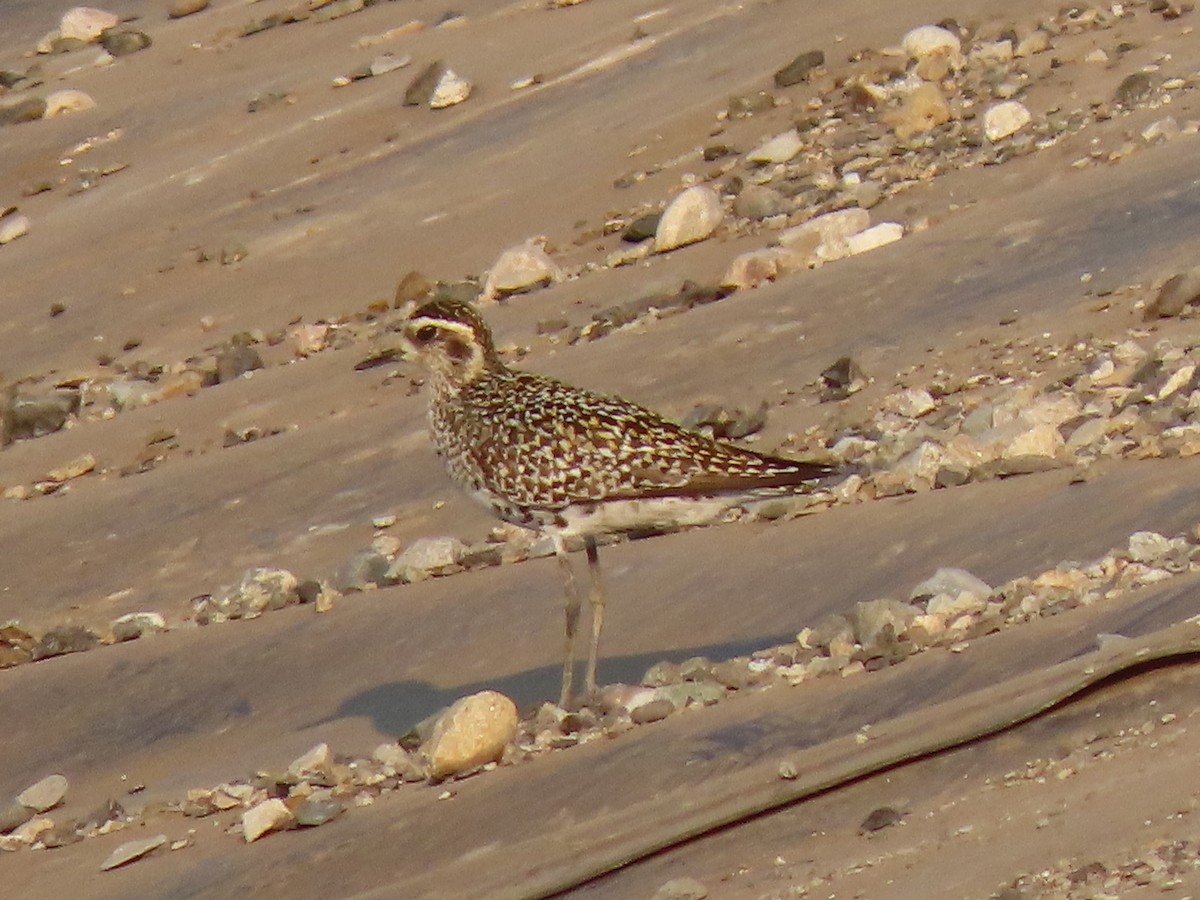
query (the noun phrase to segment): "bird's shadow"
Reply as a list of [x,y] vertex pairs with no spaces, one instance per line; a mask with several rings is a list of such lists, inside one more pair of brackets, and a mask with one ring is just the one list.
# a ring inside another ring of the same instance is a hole
[[[562,670],[559,666],[548,666],[483,681],[442,688],[435,687],[426,682],[402,681],[384,683],[352,695],[342,702],[335,711],[304,727],[315,727],[347,717],[368,717],[379,732],[399,736],[461,697],[483,690],[495,690],[508,696],[522,709],[530,709],[547,700],[556,700],[559,694]],[[660,661],[680,662],[693,657],[701,656],[717,660],[748,654],[765,647],[787,642],[795,636],[785,633],[741,641],[684,648],[667,652],[601,658],[598,675],[600,683],[639,683],[648,668]],[[582,666],[578,666],[576,678],[582,677]]]

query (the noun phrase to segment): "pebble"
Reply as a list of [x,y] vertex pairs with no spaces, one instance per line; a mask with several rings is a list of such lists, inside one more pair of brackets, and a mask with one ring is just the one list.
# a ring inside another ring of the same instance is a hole
[[439,78],[429,99],[429,105],[431,109],[441,109],[456,105],[468,99],[472,90],[472,83],[459,75],[447,68]]
[[484,283],[483,297],[490,299],[495,299],[516,293],[529,291],[563,279],[563,272],[537,240],[531,239],[519,245],[503,251],[491,268]]
[[89,110],[96,107],[96,101],[83,91],[72,89],[64,89],[52,92],[45,98],[46,107],[44,117],[51,118],[63,113],[71,113]]
[[411,64],[412,58],[408,53],[398,56],[388,53],[375,58],[369,63],[368,71],[371,76],[375,77],[390,73]]
[[31,221],[25,214],[8,214],[0,218],[0,245],[5,245],[27,234],[31,227]]
[[661,885],[652,896],[651,900],[705,900],[708,896],[708,890],[702,882],[690,877],[678,877],[670,880]]
[[792,86],[806,80],[812,69],[824,65],[825,61],[825,53],[818,49],[804,52],[774,74],[774,82],[776,86],[782,88]]
[[73,38],[87,43],[96,40],[106,30],[116,27],[120,22],[120,18],[116,14],[95,8],[82,6],[70,9],[60,18],[59,33],[63,38]]
[[637,725],[648,724],[663,720],[676,711],[675,704],[668,699],[660,697],[638,705],[630,711],[630,719]]
[[7,834],[18,828],[31,819],[34,812],[18,802],[14,801],[0,808],[0,834]]
[[393,304],[396,309],[402,308],[410,304],[416,304],[428,298],[436,288],[436,284],[419,271],[409,270],[398,283]]
[[345,809],[344,803],[328,795],[319,796],[314,794],[301,802],[292,815],[297,825],[304,827],[318,827],[331,821],[343,813]]
[[209,4],[209,0],[171,0],[167,5],[167,11],[168,17],[173,19],[188,16],[202,11],[208,8]]
[[652,213],[640,216],[632,221],[622,232],[622,240],[633,243],[637,243],[654,237],[661,217],[661,213]]
[[1031,115],[1029,111],[1024,105],[1017,101],[1011,100],[996,104],[988,108],[984,115],[984,129],[986,137],[992,141],[997,141],[1010,136],[1024,128],[1031,120]]
[[458,565],[467,550],[467,546],[460,540],[454,537],[421,538],[409,546],[397,557],[388,570],[387,577],[393,581],[408,582],[419,580],[432,574],[440,574]]
[[52,774],[44,778],[22,791],[16,798],[19,804],[37,813],[43,813],[58,806],[64,799],[68,789],[68,780],[60,774]]
[[789,212],[792,206],[791,201],[783,196],[780,192],[767,186],[755,185],[747,185],[733,200],[733,212],[735,216],[756,221]]
[[903,226],[893,222],[884,222],[871,227],[848,238],[846,243],[850,255],[856,255],[874,250],[900,240],[904,234]]
[[908,418],[918,418],[931,412],[937,408],[936,402],[928,391],[918,388],[910,388],[889,395],[880,402],[880,409]]
[[270,832],[288,828],[295,824],[294,815],[282,799],[273,798],[262,802],[244,812],[241,819],[245,842],[250,843]]
[[506,747],[516,735],[518,724],[518,714],[515,704],[504,695],[493,691],[485,691],[459,699],[437,718],[429,738],[421,748],[429,762],[431,774],[437,779],[462,773],[500,759]]
[[721,222],[724,215],[719,197],[713,189],[703,185],[696,185],[685,190],[673,199],[664,211],[655,233],[654,248],[656,252],[664,252],[706,239],[711,236]]
[[787,162],[796,156],[803,148],[803,143],[796,129],[792,128],[771,138],[747,154],[747,159],[750,163],[761,165]]
[[840,401],[861,390],[869,383],[868,376],[851,357],[842,356],[820,374],[821,384],[820,402]]
[[102,862],[100,867],[102,871],[107,871],[124,865],[142,858],[168,842],[166,835],[160,834],[153,837],[125,842],[112,851],[106,859]]
[[97,462],[92,454],[88,453],[80,456],[63,465],[49,471],[46,476],[47,480],[53,482],[65,482],[82,476],[95,470]]
[[151,46],[152,42],[151,38],[143,32],[130,29],[118,30],[111,30],[104,32],[100,38],[100,43],[111,56],[118,57],[129,55]]
[[1046,31],[1040,28],[1034,30],[1024,38],[1019,41],[1014,51],[1013,55],[1018,58],[1025,58],[1049,50],[1051,46],[1051,35]]
[[1120,106],[1127,109],[1132,109],[1146,104],[1155,98],[1158,90],[1158,83],[1152,75],[1144,72],[1136,72],[1123,79],[1116,90],[1114,97],[1115,102]]
[[852,612],[851,621],[855,640],[865,648],[874,648],[883,643],[893,642],[904,633],[919,611],[909,604],[886,598],[857,602]]
[[863,821],[860,826],[860,833],[872,833],[897,824],[902,820],[904,814],[891,807],[880,807],[872,811]]
[[835,247],[846,247],[848,253],[847,239],[870,227],[871,221],[869,211],[857,208],[849,208],[818,216],[797,226],[789,228],[779,234],[778,239],[780,245],[802,253],[815,253],[823,247],[828,248],[830,257]]
[[164,617],[156,612],[135,612],[120,616],[110,623],[110,628],[116,641],[122,642],[139,638],[147,634],[165,631],[167,627]]

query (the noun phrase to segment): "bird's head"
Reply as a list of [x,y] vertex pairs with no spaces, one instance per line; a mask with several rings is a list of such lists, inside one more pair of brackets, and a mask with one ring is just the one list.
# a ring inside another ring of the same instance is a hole
[[447,299],[435,299],[419,306],[410,313],[403,327],[406,348],[410,356],[449,384],[461,386],[474,380],[487,372],[505,368],[494,347],[490,330],[476,311],[465,303]]

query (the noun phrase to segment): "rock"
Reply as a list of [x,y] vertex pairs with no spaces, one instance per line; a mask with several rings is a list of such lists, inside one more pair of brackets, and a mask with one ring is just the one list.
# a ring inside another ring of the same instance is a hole
[[644,215],[633,220],[622,232],[622,240],[633,243],[641,242],[655,235],[661,216],[660,212]]
[[963,569],[950,567],[943,567],[936,570],[934,574],[914,587],[909,598],[917,602],[939,594],[957,595],[964,592],[971,593],[983,598],[988,597],[992,591],[991,586],[971,573]]
[[124,29],[118,31],[110,30],[103,33],[100,38],[100,43],[108,53],[114,57],[129,55],[151,46],[152,42],[151,38],[143,32],[130,29]]
[[911,388],[886,396],[880,404],[882,409],[909,418],[918,418],[936,409],[936,403],[927,390],[916,388]]
[[1180,538],[1171,539],[1154,532],[1143,531],[1132,534],[1129,539],[1128,548],[1129,557],[1134,562],[1149,565],[1159,565],[1172,561],[1175,556],[1186,556],[1188,548],[1186,541]]
[[778,237],[779,245],[804,254],[815,254],[818,259],[838,258],[837,253],[841,252],[842,256],[848,255],[848,238],[870,227],[870,214],[865,210],[858,208],[850,208],[821,215],[781,232]]
[[80,477],[93,471],[98,463],[92,454],[84,454],[67,463],[49,471],[46,476],[46,480],[61,483]]
[[893,643],[902,635],[919,611],[910,605],[896,600],[884,598],[875,600],[858,602],[854,607],[851,618],[855,640],[865,648],[876,648],[883,644]]
[[63,89],[51,93],[45,98],[46,108],[44,118],[51,118],[65,112],[77,112],[89,110],[96,107],[95,101],[87,94],[82,91],[71,89]]
[[706,886],[697,880],[689,877],[678,877],[670,880],[661,885],[652,896],[651,900],[704,900],[709,896]]
[[751,289],[763,283],[773,281],[782,276],[808,268],[808,259],[804,255],[785,248],[767,248],[741,254],[733,259],[721,281],[721,286],[738,290]]
[[441,109],[456,105],[468,99],[472,90],[471,82],[455,73],[450,69],[446,69],[439,78],[429,99],[429,105],[431,109]]
[[287,772],[298,777],[303,777],[307,775],[325,775],[330,772],[334,761],[332,752],[326,742],[318,744],[292,762],[288,767]]
[[419,580],[432,574],[440,574],[458,565],[468,548],[463,542],[454,537],[420,538],[401,553],[391,565],[386,576],[394,581],[408,582]]
[[1025,58],[1048,50],[1051,46],[1051,37],[1049,33],[1039,28],[1034,30],[1024,38],[1020,40],[1014,50],[1013,55],[1018,58]]
[[337,569],[332,578],[332,585],[339,592],[343,594],[359,592],[389,583],[390,578],[389,573],[390,561],[375,549],[358,551],[344,564]]
[[872,833],[897,824],[903,819],[903,814],[892,807],[881,807],[872,811],[863,821],[860,826],[860,833]]
[[125,842],[112,851],[100,866],[102,871],[107,871],[124,865],[142,858],[168,842],[166,835],[160,834],[153,837]]
[[961,41],[957,35],[942,27],[931,25],[915,27],[903,36],[902,45],[904,52],[916,63],[915,70],[920,77],[929,81],[938,81],[951,71],[962,67]]
[[493,299],[538,288],[562,279],[563,273],[541,244],[532,239],[504,251],[492,266],[484,283],[484,298]]
[[372,759],[407,782],[413,782],[425,780],[427,773],[417,757],[396,743],[386,743],[378,746],[372,753]]
[[775,102],[773,95],[763,91],[752,94],[731,96],[727,106],[727,116],[733,119],[746,118],[758,113],[774,108]]
[[296,824],[303,827],[316,827],[328,823],[344,812],[345,807],[342,802],[327,794],[318,795],[314,794],[303,800],[293,813]]
[[1010,100],[996,104],[988,108],[984,115],[984,129],[986,137],[991,141],[999,141],[1016,133],[1026,126],[1031,120],[1031,115],[1029,111],[1024,105],[1017,101]]
[[60,774],[52,774],[44,778],[22,791],[16,798],[21,805],[37,813],[43,813],[56,807],[63,801],[68,789],[68,780]]
[[170,0],[167,6],[167,11],[168,17],[173,19],[180,18],[194,14],[207,9],[209,5],[209,0]]
[[810,50],[799,55],[787,65],[774,73],[774,83],[781,88],[792,86],[806,80],[811,70],[825,64],[825,54],[820,50]]
[[0,217],[0,245],[5,245],[27,234],[32,226],[29,218],[23,214],[10,214]]
[[654,248],[656,252],[664,252],[702,240],[712,235],[724,216],[720,199],[714,190],[704,185],[696,185],[685,190],[673,199],[664,211],[655,234]]
[[1155,298],[1145,306],[1144,316],[1147,320],[1177,316],[1188,306],[1200,304],[1200,265],[1170,277],[1160,288]]
[[1151,143],[1165,141],[1178,136],[1183,131],[1176,117],[1168,116],[1149,124],[1140,131],[1141,135],[1144,141]]
[[53,628],[46,632],[34,647],[31,656],[34,661],[93,649],[99,642],[99,637],[83,626],[66,625]]
[[0,808],[0,834],[7,834],[20,827],[32,818],[34,812],[16,801]]
[[417,106],[426,104],[430,99],[446,69],[442,61],[435,61],[422,70],[410,83],[404,95],[403,106]]
[[107,30],[115,27],[120,23],[120,19],[116,14],[91,7],[75,7],[64,13],[60,21],[59,32],[63,38],[73,38],[87,43],[97,39]]
[[31,97],[10,105],[0,106],[0,125],[17,124],[36,120],[43,117],[47,108],[45,100],[41,98]]
[[663,720],[676,711],[676,706],[668,699],[659,697],[638,705],[629,712],[632,723],[639,725],[648,724]]
[[384,75],[408,66],[412,61],[412,57],[407,54],[396,56],[390,53],[386,53],[373,59],[367,69],[369,76],[376,77]]
[[761,165],[787,162],[797,155],[803,147],[803,143],[796,129],[792,128],[773,137],[747,154],[747,160],[751,163]]
[[508,697],[493,691],[483,691],[457,701],[437,719],[431,735],[422,748],[430,763],[431,774],[436,778],[449,777],[500,759],[506,746],[515,738],[518,724],[517,708]]
[[166,631],[166,623],[162,615],[156,612],[134,612],[116,618],[109,624],[115,641],[122,642],[139,638],[146,634]]
[[903,226],[893,222],[886,222],[878,224],[848,238],[847,245],[850,255],[856,255],[867,252],[900,240],[904,234]]
[[0,668],[4,668],[30,661],[33,651],[37,644],[37,640],[28,632],[15,622],[11,621],[0,625]]
[[936,482],[938,472],[945,459],[945,451],[941,446],[931,441],[925,441],[916,448],[901,458],[891,470],[877,473],[875,479],[877,492],[882,496],[932,489]]
[[791,208],[792,202],[775,189],[766,186],[748,185],[738,194],[733,203],[733,212],[735,216],[756,221],[788,212]]
[[287,334],[294,355],[300,358],[306,358],[320,352],[325,349],[330,329],[328,324],[321,323],[305,324],[301,323],[289,328]]
[[226,383],[234,380],[251,371],[262,369],[264,365],[262,358],[253,347],[239,341],[234,341],[216,354],[216,373],[218,383]]
[[241,819],[245,842],[250,843],[270,832],[292,827],[295,823],[295,818],[283,800],[273,798],[262,802],[243,813]]
[[1002,450],[1001,459],[1011,460],[1022,457],[1036,457],[1055,458],[1065,446],[1065,442],[1057,428],[1048,424],[1039,424],[1018,435]]
[[290,571],[278,568],[259,567],[247,570],[239,583],[232,591],[230,597],[237,605],[243,615],[247,613],[258,613],[266,609],[280,609],[288,605],[299,602],[298,587],[298,579]]
[[844,356],[837,360],[823,371],[820,376],[822,385],[820,402],[839,401],[863,389],[868,383],[868,378],[865,373],[852,358]]
[[883,118],[884,123],[892,128],[898,138],[903,141],[932,130],[948,121],[951,117],[951,110],[940,88],[936,84],[924,83],[903,98],[898,108],[888,111]]
[[1116,104],[1126,109],[1132,109],[1146,104],[1155,99],[1158,92],[1158,82],[1153,75],[1143,72],[1136,72],[1123,79],[1116,90],[1114,98]]
[[970,591],[964,591],[956,594],[948,593],[939,593],[929,598],[927,602],[928,615],[940,617],[944,621],[951,621],[962,615],[971,613],[982,612],[987,606],[986,596]]

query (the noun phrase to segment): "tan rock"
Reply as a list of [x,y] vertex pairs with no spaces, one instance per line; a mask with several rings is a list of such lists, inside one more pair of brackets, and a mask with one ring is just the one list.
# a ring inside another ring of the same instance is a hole
[[473,87],[470,81],[447,69],[441,75],[429,99],[429,106],[433,109],[441,109],[456,105],[466,100],[470,95]]
[[169,18],[181,18],[207,9],[209,5],[209,0],[170,0],[167,6],[167,13]]
[[808,257],[804,254],[785,247],[759,249],[741,254],[732,261],[721,281],[721,285],[739,290],[750,289],[767,282],[771,282],[784,275],[804,269],[808,267]]
[[247,843],[253,842],[265,834],[290,827],[295,821],[292,812],[282,800],[273,798],[262,802],[243,813],[242,822],[244,838]]
[[915,27],[905,34],[902,40],[903,51],[911,58],[919,63],[931,59],[943,59],[949,65],[956,68],[962,64],[961,41],[957,35],[942,27],[933,25]]
[[505,748],[515,736],[518,723],[517,709],[508,697],[493,691],[484,691],[458,700],[439,717],[433,728],[431,736],[422,748],[430,763],[431,774],[435,777],[447,777],[499,760]]
[[531,239],[502,253],[490,269],[484,284],[484,297],[491,299],[538,288],[562,279],[563,272],[538,241]]
[[96,107],[96,103],[92,97],[82,91],[73,89],[63,89],[49,93],[45,99],[46,105],[45,118],[51,118],[60,114],[77,112],[89,110]]
[[803,144],[797,131],[794,128],[773,137],[747,154],[747,160],[752,163],[760,165],[787,162],[796,156],[802,148]]
[[89,453],[80,456],[62,466],[56,468],[47,473],[47,480],[54,482],[63,482],[80,477],[94,470],[97,463],[95,457]]
[[124,865],[142,858],[167,843],[167,835],[160,834],[153,837],[125,842],[113,850],[100,866],[102,871],[107,871]]
[[59,805],[65,797],[68,787],[68,780],[60,774],[52,774],[44,778],[22,791],[17,797],[18,803],[27,808],[39,813],[45,812]]
[[1037,457],[1054,458],[1064,449],[1065,443],[1057,428],[1048,424],[1039,424],[1020,434],[1005,447],[1001,455],[1002,459],[1013,459],[1021,457]]
[[656,252],[664,252],[709,238],[721,222],[724,214],[719,197],[713,189],[703,185],[696,185],[685,190],[675,197],[663,212],[654,236],[654,248]]
[[120,22],[120,18],[116,14],[95,8],[81,6],[70,9],[63,15],[58,29],[62,38],[72,38],[86,42],[95,41],[105,30],[116,27]]
[[313,774],[325,774],[330,771],[334,761],[332,753],[327,743],[322,742],[318,744],[292,762],[288,767],[288,773],[300,777]]
[[785,230],[779,234],[778,242],[782,246],[811,259],[814,263],[820,261],[830,261],[850,255],[849,238],[869,228],[871,223],[869,211],[859,208],[850,208],[821,215],[799,225]]
[[848,238],[846,244],[850,255],[856,255],[870,251],[900,240],[904,234],[903,226],[893,222],[885,222],[876,225]]
[[7,244],[28,233],[31,226],[31,221],[25,214],[15,213],[0,217],[0,245]]
[[1011,100],[996,104],[988,108],[984,115],[984,128],[986,137],[992,141],[997,141],[1015,134],[1031,122],[1032,117],[1028,109],[1018,101]]

